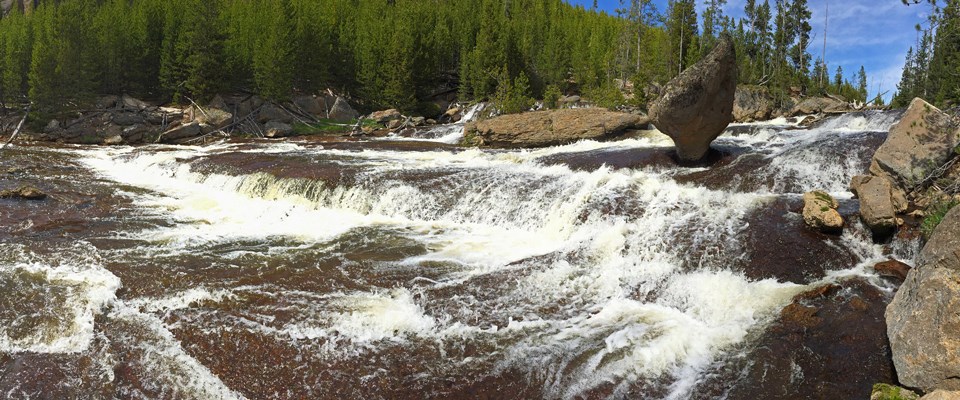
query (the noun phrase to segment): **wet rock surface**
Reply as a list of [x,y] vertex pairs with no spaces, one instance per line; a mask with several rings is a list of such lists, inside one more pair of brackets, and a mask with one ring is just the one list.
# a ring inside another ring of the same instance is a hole
[[895,375],[886,338],[882,333],[885,328],[883,313],[888,299],[886,294],[865,281],[854,279],[818,289],[795,298],[794,302],[783,310],[777,320],[751,347],[746,349],[706,385],[715,389],[697,393],[693,398],[704,399],[722,395],[729,399],[780,398],[803,399],[836,398],[869,398],[874,384],[878,382],[895,382]]

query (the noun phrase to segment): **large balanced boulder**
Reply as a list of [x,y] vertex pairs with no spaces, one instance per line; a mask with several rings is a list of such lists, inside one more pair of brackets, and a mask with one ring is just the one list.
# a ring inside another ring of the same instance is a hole
[[837,210],[839,203],[831,196],[825,192],[821,191],[811,191],[803,195],[804,206],[802,211],[803,219],[808,226],[823,232],[835,232],[842,229],[844,222],[841,216]]
[[770,119],[773,114],[774,106],[774,102],[772,97],[766,88],[759,86],[738,86],[736,90],[733,111],[734,121],[741,122],[749,122],[766,120]]
[[584,139],[600,139],[616,136],[629,129],[639,128],[650,121],[645,117],[637,115],[610,111],[597,108],[580,108],[530,112],[526,113],[505,115],[490,119],[468,124],[465,128],[467,136],[475,139],[475,144],[500,147],[539,147],[564,144]]
[[960,391],[960,297],[960,207],[955,207],[944,218],[934,231],[918,258],[918,266],[909,272],[905,281],[886,310],[885,316],[893,360],[899,380],[905,386],[918,388],[928,393],[938,389]]
[[860,217],[873,233],[879,235],[885,235],[891,233],[897,226],[897,220],[896,213],[899,206],[895,205],[892,186],[888,180],[882,177],[872,176],[854,176],[851,181],[850,190],[860,201]]
[[921,99],[915,98],[899,122],[892,127],[886,140],[874,154],[870,168],[871,174],[887,178],[899,191],[909,192],[931,172],[949,160],[954,150],[960,142],[960,132],[948,115]]
[[650,113],[653,123],[659,130],[672,138],[675,144],[678,156],[681,160],[692,161],[700,160],[707,154],[711,142],[719,136],[733,119],[733,107],[737,83],[738,72],[734,45],[729,35],[722,35],[716,46],[708,55],[673,79],[665,87],[662,96],[653,103]]

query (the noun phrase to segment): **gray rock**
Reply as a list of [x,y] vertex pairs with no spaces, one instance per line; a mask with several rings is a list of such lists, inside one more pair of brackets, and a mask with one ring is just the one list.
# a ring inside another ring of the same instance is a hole
[[221,109],[213,108],[203,108],[205,109],[193,111],[195,116],[194,121],[202,124],[206,124],[212,126],[214,130],[223,128],[229,125],[232,120],[233,116],[232,114]]
[[960,132],[951,120],[950,116],[929,104],[921,99],[916,98],[912,102],[900,121],[892,127],[886,140],[875,153],[870,166],[871,174],[888,178],[901,192],[909,192],[932,171],[948,161],[960,141]]
[[769,92],[765,87],[757,86],[738,86],[736,90],[733,109],[733,116],[735,121],[740,122],[750,122],[770,119],[773,113],[774,106],[773,99]]
[[111,109],[116,107],[121,97],[114,95],[108,95],[99,98],[96,103],[96,107],[99,109]]
[[112,122],[118,125],[123,126],[127,126],[144,123],[144,119],[141,115],[131,112],[122,112],[113,114],[112,118]]
[[258,114],[257,120],[261,123],[266,123],[272,121],[287,123],[290,123],[293,119],[291,115],[279,107],[273,104],[263,104]]
[[125,94],[121,98],[121,104],[123,108],[128,110],[139,111],[148,109],[152,107],[152,106],[145,102]]
[[293,99],[293,103],[304,112],[311,114],[311,115],[323,117],[326,113],[326,103],[324,98],[316,96],[298,96]]
[[814,191],[803,194],[804,206],[802,211],[803,219],[807,225],[823,232],[835,232],[842,229],[844,223],[843,219],[837,210],[839,203],[827,193],[822,191]]
[[650,111],[650,116],[658,129],[672,138],[675,144],[678,155],[682,160],[699,160],[707,154],[711,142],[723,132],[733,118],[732,114],[738,75],[735,49],[731,38],[725,33],[708,55],[669,82],[664,89],[664,95],[655,101]]
[[348,122],[357,118],[359,115],[349,104],[343,97],[337,97],[329,111],[329,118],[338,122]]
[[51,119],[45,127],[43,131],[46,133],[49,133],[54,132],[60,129],[61,129],[61,125],[59,121],[55,119]]
[[425,124],[427,120],[423,117],[413,117],[410,119],[410,123],[414,126],[421,126]]
[[960,257],[960,207],[956,207],[948,213],[937,227],[921,253],[917,268],[912,269],[887,309],[885,315],[893,359],[900,382],[906,386],[920,388],[926,393],[939,389],[960,391],[960,314]]
[[892,185],[885,178],[873,176],[856,176],[851,180],[850,188],[854,195],[860,199],[860,217],[876,235],[885,235],[890,233],[897,227],[896,208],[893,197]]
[[288,124],[276,121],[272,121],[265,124],[265,136],[269,138],[278,138],[285,137],[291,135],[294,131],[293,127]]
[[191,122],[174,128],[162,133],[160,138],[164,142],[169,142],[189,138],[195,137],[201,134],[201,127],[199,123],[195,122]]

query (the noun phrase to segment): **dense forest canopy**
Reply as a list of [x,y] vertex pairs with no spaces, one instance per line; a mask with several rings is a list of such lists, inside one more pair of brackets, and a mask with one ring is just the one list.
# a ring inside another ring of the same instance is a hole
[[[925,24],[919,24],[915,27],[917,31],[917,42],[908,52],[898,92],[892,100],[892,104],[899,107],[907,106],[914,97],[921,97],[937,105],[945,107],[960,105],[960,1],[951,0],[941,3],[931,0],[926,0],[930,7],[931,12]],[[920,4],[921,0],[904,0],[904,4]]]
[[[707,53],[723,31],[733,36],[740,59],[741,83],[766,86],[781,101],[793,90],[809,94],[836,93],[858,101],[866,101],[866,77],[862,68],[851,82],[840,69],[833,80],[825,64],[809,55],[810,27],[807,0],[747,0],[744,18],[735,19],[722,13],[726,0],[708,0],[703,15],[697,16],[695,0],[671,0],[665,10],[657,10],[650,0],[625,0],[614,15],[556,0],[65,0],[13,8],[0,21],[0,96],[6,103],[23,103],[27,98],[43,110],[83,105],[96,95],[126,93],[161,101],[203,100],[223,91],[250,91],[275,99],[328,89],[350,95],[362,109],[395,108],[427,114],[437,111],[429,100],[439,92],[457,90],[460,100],[556,98],[559,94],[577,92],[608,108],[629,102],[642,107],[657,85],[664,83]],[[623,88],[632,84],[637,95],[624,97]]]

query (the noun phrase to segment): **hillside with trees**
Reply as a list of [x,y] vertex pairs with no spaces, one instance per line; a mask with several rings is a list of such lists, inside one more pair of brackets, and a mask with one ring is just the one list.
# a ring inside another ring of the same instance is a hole
[[440,112],[430,100],[439,93],[456,91],[460,102],[511,98],[521,109],[535,98],[554,99],[561,94],[578,93],[607,108],[630,103],[643,108],[656,89],[707,53],[723,31],[733,36],[740,59],[740,83],[766,86],[779,102],[787,102],[790,95],[834,93],[859,101],[866,101],[866,77],[863,68],[850,80],[839,69],[829,78],[827,65],[809,55],[810,13],[806,0],[748,0],[744,18],[736,19],[722,13],[726,0],[710,0],[704,13],[698,17],[694,0],[671,0],[666,10],[657,10],[650,0],[624,0],[616,15],[555,0],[67,0],[31,2],[9,9],[0,21],[0,97],[7,104],[34,103],[41,111],[79,108],[98,95],[126,93],[161,102],[203,101],[220,92],[252,92],[277,101],[298,93],[313,93],[328,89],[350,96],[361,109],[396,108],[425,115]]
[[[917,42],[908,51],[902,76],[897,92],[892,101],[893,106],[906,107],[914,97],[921,97],[936,105],[943,107],[960,105],[960,1],[947,1],[942,7],[935,1],[923,1],[929,4],[931,11],[925,24],[918,24],[915,28],[917,32]],[[904,0],[904,4],[920,4],[921,0]]]

